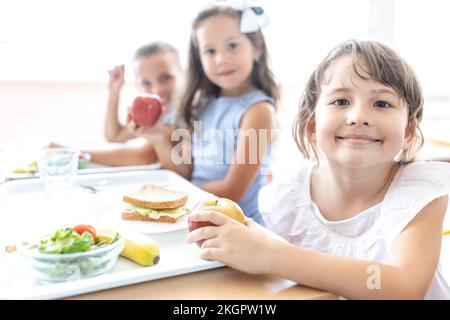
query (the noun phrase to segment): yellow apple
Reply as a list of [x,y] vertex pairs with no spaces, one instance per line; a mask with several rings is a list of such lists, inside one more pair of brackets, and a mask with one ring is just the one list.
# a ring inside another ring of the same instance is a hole
[[[192,211],[202,209],[206,209],[221,213],[245,225],[247,224],[244,213],[238,204],[231,200],[226,198],[217,198],[203,201],[199,203],[194,207]],[[213,224],[209,222],[193,221],[189,218],[188,222],[188,226],[189,232],[202,227],[208,226],[212,226]],[[198,241],[197,243],[200,247],[203,241]]]
[[218,199],[207,200],[199,204],[201,208],[209,209],[210,210],[217,211],[224,214],[233,219],[246,225],[246,221],[245,216],[242,210],[238,204],[231,200],[226,198],[216,198]]

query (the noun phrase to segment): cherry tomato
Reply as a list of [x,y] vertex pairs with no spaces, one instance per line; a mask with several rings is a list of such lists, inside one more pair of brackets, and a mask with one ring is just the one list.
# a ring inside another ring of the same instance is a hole
[[80,235],[81,235],[85,232],[91,233],[90,234],[94,237],[92,238],[96,239],[96,232],[94,228],[91,225],[81,224],[79,225],[78,225],[73,228],[75,232],[76,232]]

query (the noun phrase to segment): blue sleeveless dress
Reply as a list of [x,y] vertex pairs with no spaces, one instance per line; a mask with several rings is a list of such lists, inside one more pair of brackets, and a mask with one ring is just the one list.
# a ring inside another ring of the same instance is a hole
[[175,116],[176,110],[176,108],[175,107],[171,107],[169,111],[164,115],[163,120],[163,124],[168,126],[172,125]]
[[[193,143],[192,147],[193,165],[192,182],[198,186],[210,181],[224,179],[232,163],[236,148],[241,118],[248,109],[256,103],[265,101],[274,105],[274,101],[262,91],[257,90],[235,97],[219,97],[214,99],[210,99],[199,115],[199,120],[194,123]],[[258,196],[260,188],[265,184],[265,175],[269,169],[271,147],[269,146],[259,171],[250,187],[238,203],[241,207],[246,215],[260,224],[264,225],[263,219],[259,211],[258,204]]]

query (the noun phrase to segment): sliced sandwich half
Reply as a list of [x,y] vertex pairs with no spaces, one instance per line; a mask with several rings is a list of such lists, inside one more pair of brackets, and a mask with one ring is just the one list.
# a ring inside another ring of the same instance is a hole
[[144,184],[139,191],[125,195],[123,199],[127,207],[122,212],[122,219],[127,220],[154,221],[172,223],[176,223],[179,218],[185,215],[189,214],[189,209],[184,205],[187,203],[188,197],[187,193],[172,190],[150,184]]

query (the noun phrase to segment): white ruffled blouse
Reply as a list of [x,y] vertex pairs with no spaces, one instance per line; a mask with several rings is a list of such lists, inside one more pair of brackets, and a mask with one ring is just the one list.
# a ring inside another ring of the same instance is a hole
[[[259,206],[268,228],[274,231],[288,241],[300,246],[340,256],[346,256],[378,262],[382,262],[387,259],[392,245],[396,238],[413,218],[431,201],[450,193],[450,164],[438,162],[415,162],[401,167],[396,174],[382,202],[360,213],[349,219],[337,221],[329,221],[323,217],[317,207],[311,199],[310,192],[310,180],[313,163],[307,163],[299,168],[298,172],[283,181],[275,180],[261,190],[259,198]],[[450,299],[450,288],[446,283],[441,273],[439,264],[425,299]]]

